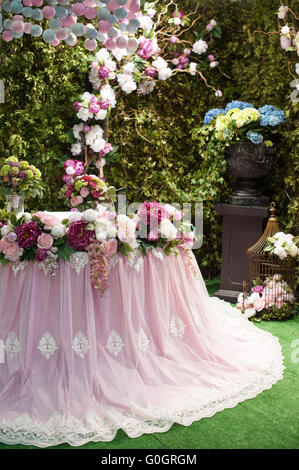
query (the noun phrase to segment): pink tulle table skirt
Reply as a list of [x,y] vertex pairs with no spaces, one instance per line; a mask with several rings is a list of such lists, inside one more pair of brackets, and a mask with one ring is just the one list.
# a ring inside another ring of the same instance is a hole
[[269,388],[283,377],[283,359],[278,339],[260,330],[243,317],[241,313],[223,301],[209,297],[193,255],[188,257],[182,252],[178,257],[170,256],[162,260],[152,254],[144,258],[143,266],[131,265],[122,255],[118,255],[118,262],[111,268],[110,289],[102,299],[90,283],[89,263],[77,270],[65,262],[61,262],[56,277],[50,278],[34,263],[30,263],[15,275],[9,265],[0,268],[0,339],[5,343],[5,362],[0,364],[0,441],[10,444],[22,443],[45,447],[65,442],[77,446],[92,441],[112,441],[118,429],[122,429],[131,437],[137,437],[145,433],[165,432],[176,422],[186,426],[204,417],[209,417],[226,408],[231,408]]

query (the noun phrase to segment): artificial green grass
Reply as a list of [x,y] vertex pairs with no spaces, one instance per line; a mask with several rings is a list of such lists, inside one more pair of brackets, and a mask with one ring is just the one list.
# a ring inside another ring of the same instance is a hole
[[[299,379],[299,353],[297,363],[292,361],[292,352],[295,357],[292,341],[299,338],[299,315],[293,319],[281,322],[275,321],[262,322],[256,325],[278,337],[283,350],[285,368],[283,380],[279,382],[253,399],[248,400],[231,409],[227,409],[209,418],[204,418],[188,427],[174,424],[168,432],[142,436],[135,439],[129,438],[123,431],[119,431],[115,439],[108,443],[95,443],[91,442],[81,447],[83,449],[299,449],[299,426],[298,422],[299,412],[299,395],[298,391]],[[206,282],[210,296],[219,288],[219,280]],[[0,443],[0,449],[20,449],[29,448],[34,449],[37,447],[20,445],[10,446]],[[67,443],[50,449],[72,449]]]

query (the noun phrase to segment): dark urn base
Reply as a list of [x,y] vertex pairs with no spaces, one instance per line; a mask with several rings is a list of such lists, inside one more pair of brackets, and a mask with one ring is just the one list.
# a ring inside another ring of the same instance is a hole
[[262,183],[262,178],[268,174],[272,166],[273,158],[275,152],[273,147],[267,147],[264,143],[258,144],[254,144],[250,142],[240,142],[229,146],[227,154],[227,164],[228,172],[237,179],[235,186],[229,200],[230,204],[240,206],[244,206],[263,207],[269,205],[269,198],[263,195],[260,190]]

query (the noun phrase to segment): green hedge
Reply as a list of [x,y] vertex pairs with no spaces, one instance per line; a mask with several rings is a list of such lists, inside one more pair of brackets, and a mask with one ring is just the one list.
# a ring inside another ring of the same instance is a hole
[[[197,136],[196,129],[201,126],[204,114],[210,107],[223,106],[234,98],[249,101],[256,105],[273,104],[284,109],[288,118],[286,127],[281,134],[280,144],[274,167],[264,184],[265,190],[278,205],[278,214],[285,230],[298,232],[297,217],[299,208],[298,187],[296,196],[296,179],[298,184],[298,143],[294,109],[289,101],[291,77],[288,72],[288,55],[280,48],[278,35],[269,35],[253,32],[257,30],[272,31],[277,27],[276,12],[280,4],[279,0],[254,0],[246,2],[235,2],[212,0],[202,3],[201,11],[207,23],[213,17],[223,26],[223,39],[218,41],[213,53],[218,51],[222,69],[229,75],[228,79],[214,70],[208,70],[209,81],[224,91],[223,99],[218,100],[197,78],[181,76],[161,84],[150,97],[139,98],[135,95],[123,96],[120,100],[111,122],[111,142],[120,145],[121,156],[118,162],[106,169],[106,176],[110,183],[118,187],[126,186],[129,200],[140,201],[157,199],[172,202],[197,201],[201,198],[204,203],[204,245],[198,252],[198,258],[205,277],[219,274],[221,239],[221,220],[213,208],[217,202],[227,202],[231,184],[225,173],[225,162],[207,151],[206,142]],[[0,157],[6,157],[12,154],[25,157],[41,169],[47,186],[43,207],[49,210],[62,209],[61,202],[57,200],[58,188],[61,184],[61,160],[70,155],[67,133],[76,121],[72,103],[79,93],[90,89],[88,78],[89,64],[84,49],[64,47],[51,48],[40,40],[29,37],[7,43],[0,42],[0,78],[6,83],[6,103],[0,106]],[[193,0],[180,2],[184,11],[194,4]],[[36,201],[32,201],[29,208],[36,209],[41,205]],[[290,0],[287,4],[295,9],[295,0]],[[123,110],[128,110],[127,119],[123,118]]]

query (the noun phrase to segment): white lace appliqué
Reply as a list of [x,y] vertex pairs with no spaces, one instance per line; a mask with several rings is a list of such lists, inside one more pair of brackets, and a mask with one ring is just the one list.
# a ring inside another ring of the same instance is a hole
[[114,255],[108,257],[108,261],[109,271],[113,266],[114,268],[117,264],[119,260],[119,258],[118,254],[114,254]]
[[106,346],[109,351],[116,356],[121,352],[124,346],[123,340],[122,339],[114,329],[110,334],[108,338]]
[[186,326],[181,319],[177,316],[172,316],[170,326],[170,331],[173,335],[178,337],[181,338],[183,337]]
[[156,248],[152,250],[152,254],[157,258],[162,261],[164,261],[165,257],[163,250],[160,248]]
[[144,264],[144,261],[142,253],[138,250],[135,250],[128,255],[128,263],[131,268],[135,268],[135,269],[138,273],[142,268]]
[[76,336],[73,341],[73,346],[72,344],[73,349],[77,355],[78,355],[82,358],[86,357],[85,356],[88,352],[90,348],[89,342],[88,341],[84,334],[81,332],[79,332]]
[[24,261],[17,261],[10,264],[12,270],[15,277],[21,270],[23,270],[27,267],[28,263],[26,260]]
[[8,357],[13,358],[18,354],[20,353],[22,349],[21,346],[19,339],[17,337],[14,332],[13,332],[9,334],[6,340],[5,347],[6,352],[8,356]]
[[89,259],[88,253],[86,252],[76,252],[71,255],[69,261],[69,265],[70,265],[72,269],[74,269],[77,273],[79,275],[81,270],[85,268],[85,267],[88,263]]
[[150,343],[149,339],[147,335],[144,331],[145,330],[141,329],[138,336],[138,346],[139,350],[143,351],[143,352],[147,351]]
[[45,356],[47,360],[54,354],[57,349],[57,346],[55,341],[51,334],[47,331],[42,337],[37,348],[41,353],[41,354]]

